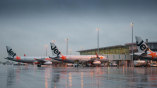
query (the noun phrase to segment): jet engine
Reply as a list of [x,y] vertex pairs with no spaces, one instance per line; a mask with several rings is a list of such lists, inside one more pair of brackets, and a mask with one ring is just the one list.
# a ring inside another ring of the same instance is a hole
[[50,61],[48,61],[42,64],[46,65],[51,65],[53,63]]
[[98,60],[94,60],[93,63],[95,65],[100,65],[101,63],[102,62]]

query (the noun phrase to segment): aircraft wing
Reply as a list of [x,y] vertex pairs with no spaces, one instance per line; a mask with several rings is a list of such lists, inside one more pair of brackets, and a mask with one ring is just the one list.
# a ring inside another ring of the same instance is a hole
[[62,60],[62,58],[58,57],[48,57],[54,60],[59,61],[70,63],[74,63],[74,61],[68,60]]
[[43,58],[41,59],[36,59],[36,61],[41,62],[46,62]]
[[37,62],[42,65],[51,65],[52,63],[52,61],[50,60],[45,60],[45,58],[39,58],[41,59],[36,59],[36,63]]

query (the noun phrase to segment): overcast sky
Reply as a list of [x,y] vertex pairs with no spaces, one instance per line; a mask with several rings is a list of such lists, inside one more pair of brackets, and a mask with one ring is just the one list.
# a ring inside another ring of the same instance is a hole
[[[63,54],[65,54],[66,44],[64,39],[69,38],[69,48],[72,52],[72,54],[77,54],[74,52],[83,49],[89,49],[97,47],[97,33],[96,28],[99,27],[100,31],[100,47],[104,47],[118,45],[123,45],[127,43],[131,42],[131,30],[130,23],[133,22],[134,24],[134,36],[136,35],[140,36],[144,39],[148,38],[150,42],[151,41],[157,41],[157,0],[0,0],[0,57],[6,57],[7,55],[5,46],[8,45],[13,48],[13,49],[19,56],[23,56],[25,52],[27,56],[45,56],[45,45],[50,46],[49,42],[56,39],[56,44]],[[51,55],[50,49],[48,46],[48,54]]]

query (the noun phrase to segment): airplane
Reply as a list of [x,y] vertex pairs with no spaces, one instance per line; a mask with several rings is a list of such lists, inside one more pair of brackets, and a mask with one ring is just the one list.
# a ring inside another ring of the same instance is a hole
[[137,36],[135,37],[136,39],[136,43],[138,50],[138,52],[136,53],[134,53],[134,55],[139,56],[143,58],[153,60],[157,60],[157,52],[155,52],[151,51],[149,47],[147,45],[142,39],[142,38]]
[[18,62],[26,63],[37,64],[38,67],[41,67],[41,65],[49,65],[53,63],[51,61],[52,59],[48,57],[26,57],[26,55],[23,56],[25,57],[17,56],[16,54],[12,49],[11,47],[7,46],[6,47],[8,55],[9,56],[4,59],[15,61]]
[[52,55],[54,57],[49,57],[55,60],[60,61],[67,63],[73,63],[77,65],[78,66],[80,64],[84,64],[88,66],[89,65],[101,65],[102,62],[104,62],[108,61],[106,57],[104,56],[98,56],[97,54],[95,55],[65,55],[61,54],[61,53],[57,47],[54,43],[50,43],[51,47]]

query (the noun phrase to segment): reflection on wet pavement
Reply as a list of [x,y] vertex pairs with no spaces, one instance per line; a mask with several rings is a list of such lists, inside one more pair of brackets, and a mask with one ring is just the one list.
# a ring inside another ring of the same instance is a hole
[[56,67],[46,66],[39,68],[35,66],[29,65],[31,66],[20,66],[4,65],[0,65],[0,88],[127,88],[157,88],[157,68],[153,67],[154,68],[145,68],[143,67],[139,68],[119,67],[120,68],[114,67],[77,67],[79,68],[71,67]]

